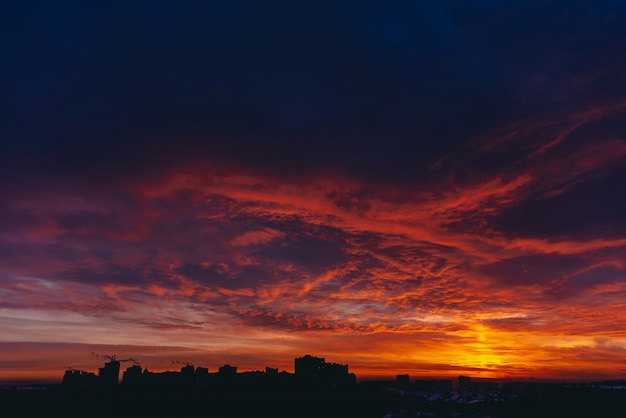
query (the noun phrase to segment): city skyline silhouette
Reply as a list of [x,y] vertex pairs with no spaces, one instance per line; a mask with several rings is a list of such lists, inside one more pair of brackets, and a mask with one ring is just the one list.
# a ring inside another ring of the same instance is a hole
[[489,379],[476,380],[462,374],[456,379],[428,379],[412,377],[408,374],[397,375],[394,380],[359,381],[346,364],[330,363],[324,358],[307,354],[294,359],[293,373],[266,366],[265,370],[240,371],[236,365],[224,364],[215,371],[179,360],[171,362],[182,366],[179,370],[154,372],[142,367],[136,359],[122,359],[114,355],[95,355],[105,362],[96,372],[73,369],[65,370],[61,384],[0,387],[0,400],[4,409],[25,417],[46,415],[51,416],[105,416],[119,413],[134,417],[187,416],[237,417],[250,415],[280,417],[284,416],[313,417],[325,416],[348,417],[384,417],[403,418],[415,416],[446,417],[517,417],[528,416],[565,417],[617,417],[626,405],[626,380],[573,383],[537,381],[531,379],[500,381]]

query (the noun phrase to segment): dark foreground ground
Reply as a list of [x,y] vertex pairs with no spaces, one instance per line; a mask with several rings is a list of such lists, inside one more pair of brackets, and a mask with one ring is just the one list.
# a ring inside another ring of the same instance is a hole
[[556,386],[517,392],[498,392],[495,399],[476,401],[477,397],[471,394],[447,393],[433,401],[433,393],[427,394],[406,393],[377,386],[360,384],[352,387],[256,387],[168,388],[117,388],[110,390],[68,390],[61,387],[51,387],[46,390],[22,390],[12,389],[0,390],[0,417],[205,417],[209,418],[232,417],[374,417],[378,418],[449,417],[462,418],[493,417],[626,417],[626,390],[611,390],[592,388],[569,388]]

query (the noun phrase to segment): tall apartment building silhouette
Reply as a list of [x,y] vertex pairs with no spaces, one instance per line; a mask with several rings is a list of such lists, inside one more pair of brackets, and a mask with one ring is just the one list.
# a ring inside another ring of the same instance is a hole
[[116,386],[118,383],[120,366],[120,362],[113,358],[108,362],[106,362],[102,368],[99,368],[99,374],[98,372],[99,380],[99,386],[102,388],[106,388]]

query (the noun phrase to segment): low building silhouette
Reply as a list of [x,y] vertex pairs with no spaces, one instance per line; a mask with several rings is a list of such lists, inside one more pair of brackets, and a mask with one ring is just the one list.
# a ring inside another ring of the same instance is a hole
[[81,387],[85,388],[92,387],[96,387],[98,383],[98,377],[92,372],[87,372],[82,370],[70,369],[65,371],[62,382],[62,386],[77,388]]

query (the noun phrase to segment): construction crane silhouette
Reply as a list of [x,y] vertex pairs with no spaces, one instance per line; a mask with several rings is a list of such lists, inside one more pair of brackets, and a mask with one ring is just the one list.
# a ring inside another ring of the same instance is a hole
[[136,359],[131,358],[127,359],[121,359],[116,361],[123,362],[131,362],[135,365],[139,365],[141,363]]
[[[124,359],[117,359],[117,357],[114,353],[114,355],[109,355],[106,354],[102,355],[96,355],[98,356],[106,359],[110,361],[116,361],[121,363],[124,362],[131,362],[136,365],[140,364],[140,362],[136,359],[132,358]],[[92,353],[95,354],[97,353]]]

